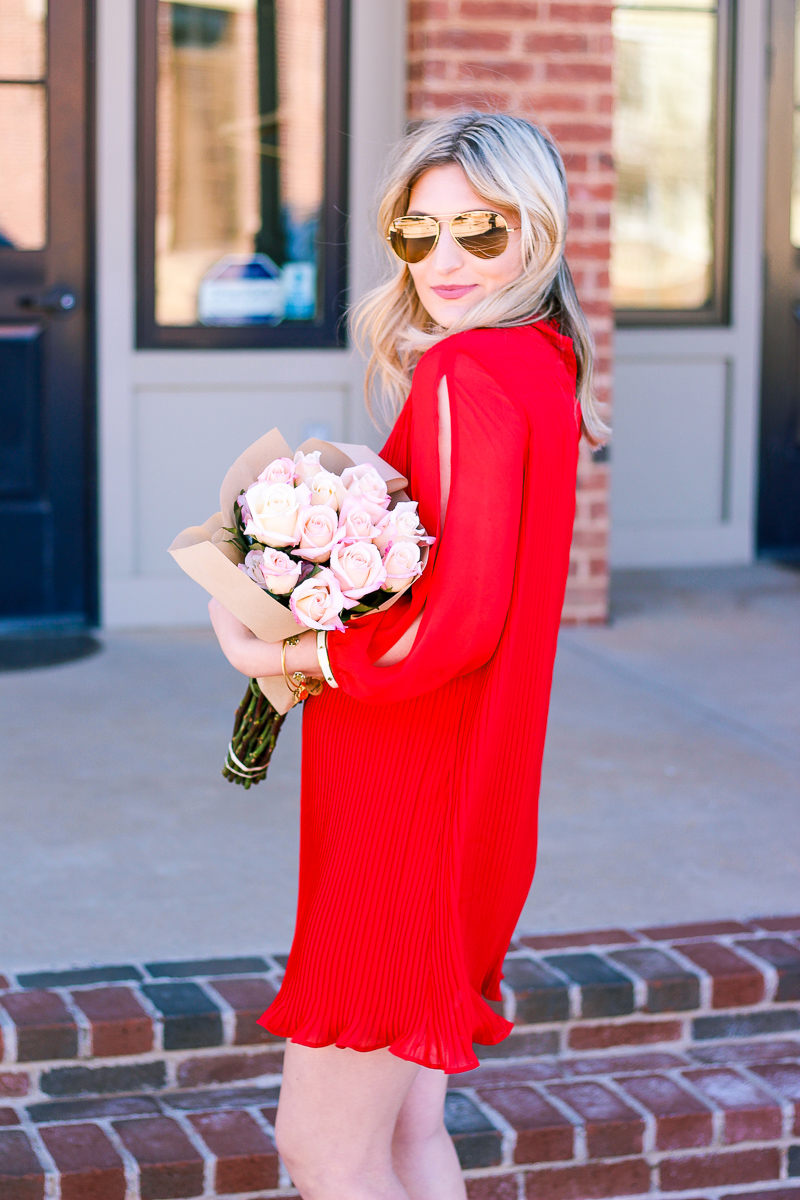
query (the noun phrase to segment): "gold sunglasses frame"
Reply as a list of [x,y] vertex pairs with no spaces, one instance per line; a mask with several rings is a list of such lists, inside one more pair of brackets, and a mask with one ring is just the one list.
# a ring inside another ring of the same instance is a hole
[[396,258],[406,265],[416,265],[416,263],[409,264],[408,260],[402,258],[393,247],[391,240],[392,231],[397,222],[409,216],[414,217],[423,217],[436,223],[437,229],[433,243],[424,256],[416,262],[422,262],[434,251],[439,240],[442,224],[447,222],[451,236],[458,246],[474,257],[488,259],[499,257],[505,251],[506,247],[497,255],[481,255],[463,245],[452,229],[453,222],[463,217],[478,215],[487,215],[497,218],[502,221],[507,234],[512,232],[519,231],[520,227],[512,227],[507,225],[504,217],[494,210],[481,210],[469,210],[455,214],[450,217],[437,218],[430,214],[406,214],[402,217],[395,218],[391,223],[386,237]]

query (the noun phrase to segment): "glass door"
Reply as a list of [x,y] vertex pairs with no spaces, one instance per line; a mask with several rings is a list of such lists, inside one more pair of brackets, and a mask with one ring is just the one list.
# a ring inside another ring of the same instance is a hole
[[87,268],[87,19],[85,5],[63,0],[43,0],[0,0],[0,381],[0,523],[0,631],[5,633],[32,624],[85,624],[93,621],[95,606],[92,517],[91,416],[88,327],[89,286]]

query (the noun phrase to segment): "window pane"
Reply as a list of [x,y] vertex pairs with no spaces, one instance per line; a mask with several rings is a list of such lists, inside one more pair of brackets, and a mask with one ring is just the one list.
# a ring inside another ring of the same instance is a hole
[[43,248],[46,238],[46,129],[45,88],[40,84],[0,84],[0,245],[26,250]]
[[46,0],[0,0],[0,79],[41,79],[45,73],[45,36]]
[[793,160],[792,177],[791,220],[791,242],[794,247],[800,248],[800,4],[796,8],[795,23],[794,74]]
[[616,7],[614,17],[617,81],[617,103],[614,121],[614,148],[617,176],[612,256],[612,286],[616,307],[630,309],[698,309],[713,299],[713,280],[715,140],[714,136],[717,36],[717,18],[706,3],[704,11],[676,11],[674,6]]
[[324,160],[324,87],[325,0],[221,0],[214,4],[164,3],[159,3],[158,45],[156,275],[156,321],[162,325],[214,325],[277,324],[280,320],[309,321],[317,317],[318,271],[316,236],[323,196]]

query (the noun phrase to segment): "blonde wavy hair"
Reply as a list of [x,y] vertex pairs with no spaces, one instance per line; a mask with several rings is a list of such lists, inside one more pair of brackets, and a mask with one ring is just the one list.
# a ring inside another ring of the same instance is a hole
[[[392,266],[390,276],[361,300],[351,313],[355,339],[368,358],[366,381],[367,408],[374,420],[373,396],[378,394],[383,416],[394,420],[408,395],[415,365],[426,349],[453,333],[473,328],[523,326],[539,320],[555,320],[561,332],[572,339],[577,365],[577,398],[581,411],[583,433],[592,446],[603,444],[610,432],[597,407],[592,387],[594,344],[589,325],[580,306],[563,250],[568,224],[568,197],[563,159],[551,139],[530,121],[513,115],[473,112],[424,121],[397,144],[385,170],[378,213],[378,230]],[[436,325],[421,305],[408,268],[393,255],[385,236],[392,221],[407,212],[411,189],[423,173],[433,167],[453,163],[460,166],[473,190],[487,203],[519,214],[523,274],[477,303],[448,330]]]

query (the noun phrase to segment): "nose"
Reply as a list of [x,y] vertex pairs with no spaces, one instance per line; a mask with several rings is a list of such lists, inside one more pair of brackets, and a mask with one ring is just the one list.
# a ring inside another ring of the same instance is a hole
[[433,265],[440,274],[447,274],[459,268],[463,262],[464,251],[453,238],[447,221],[443,221],[440,226],[439,238],[433,254]]

